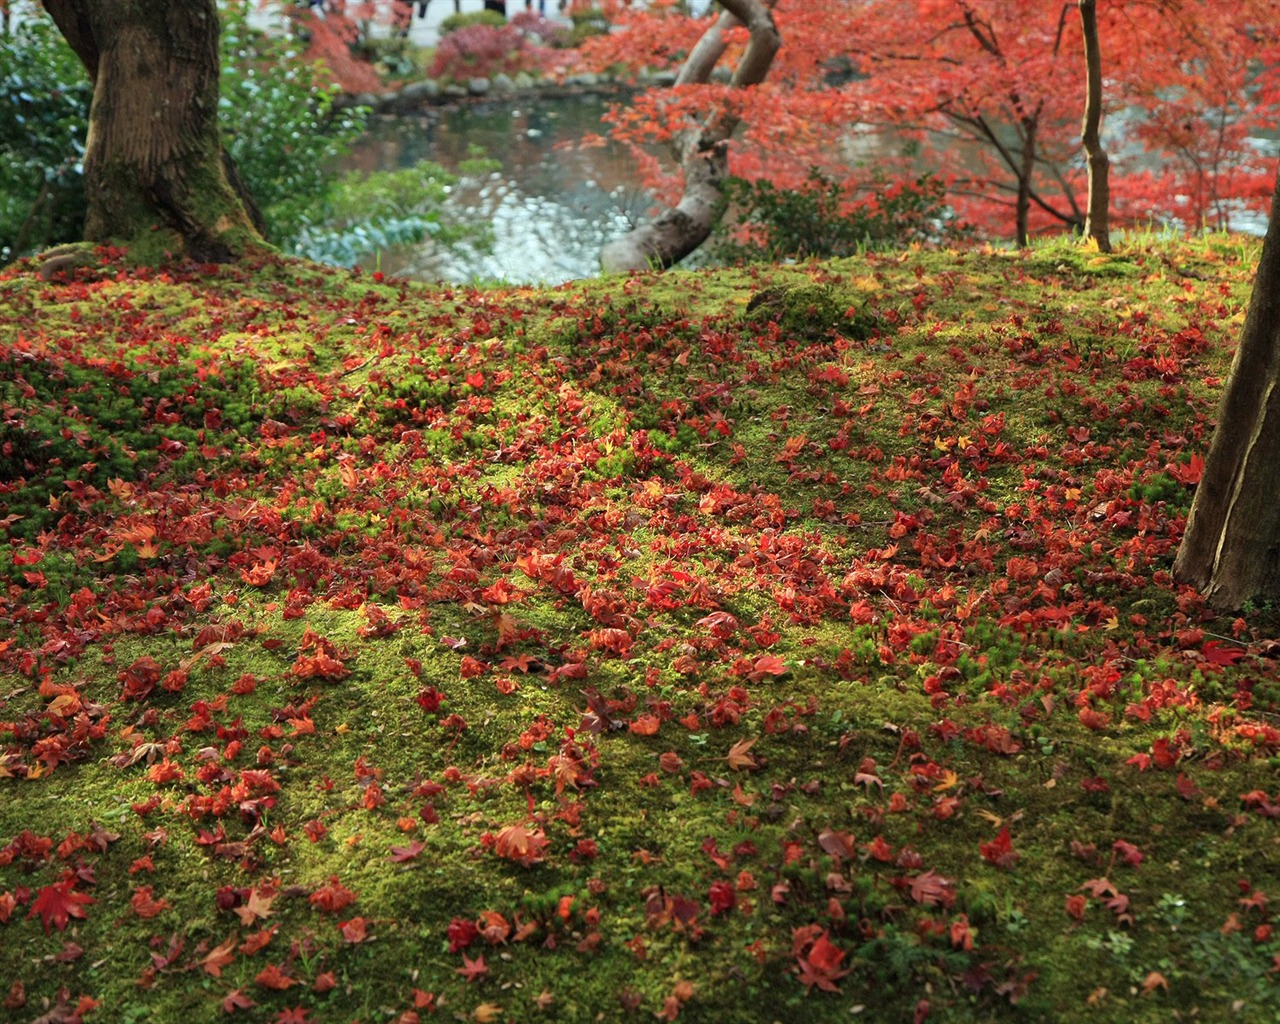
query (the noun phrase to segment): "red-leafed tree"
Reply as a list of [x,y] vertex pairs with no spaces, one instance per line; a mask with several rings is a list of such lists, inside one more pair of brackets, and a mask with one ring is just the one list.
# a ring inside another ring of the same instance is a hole
[[[916,0],[908,6],[867,0],[779,0],[772,13],[784,42],[766,79],[750,89],[684,80],[675,87],[650,89],[611,115],[612,133],[636,149],[662,201],[674,204],[687,181],[654,158],[651,144],[670,142],[717,110],[729,110],[741,126],[727,143],[729,173],[795,188],[815,166],[855,183],[932,172],[947,185],[949,202],[963,219],[993,234],[1012,234],[1020,243],[1039,230],[1083,229],[1087,215],[1085,162],[1079,135],[1087,81],[1082,21],[1077,5],[1054,0]],[[1154,0],[1143,4],[1096,0],[1097,37],[1107,54],[1106,91],[1096,113],[1110,109],[1112,216],[1128,223],[1176,218],[1188,226],[1219,222],[1245,207],[1262,209],[1269,186],[1248,136],[1279,114],[1276,38],[1280,17],[1278,0],[1247,0],[1227,6],[1208,0]],[[675,67],[688,58],[711,21],[685,18],[671,4],[657,2],[646,8],[619,8],[611,35],[587,42],[581,54],[585,66]],[[744,53],[748,37],[741,29],[725,33],[728,59]]]
[[[651,266],[668,267],[687,256],[707,239],[719,214],[722,181],[727,174],[729,142],[741,118],[738,100],[725,94],[676,132],[673,141],[684,177],[683,194],[677,203],[654,219],[606,246],[600,257],[605,271],[635,270]],[[725,11],[709,25],[691,49],[676,79],[675,87],[706,84],[729,48],[728,34],[735,28],[744,28],[749,35],[726,88],[732,92],[746,91],[764,81],[781,42],[770,11],[773,0],[720,0]]]

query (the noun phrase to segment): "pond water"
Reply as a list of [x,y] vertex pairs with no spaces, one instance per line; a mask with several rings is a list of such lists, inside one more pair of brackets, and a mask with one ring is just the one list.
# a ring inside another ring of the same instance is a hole
[[433,251],[429,245],[417,250],[382,254],[381,270],[416,278],[461,283],[498,280],[514,284],[553,284],[596,274],[600,247],[644,217],[650,205],[634,161],[617,145],[583,148],[575,145],[583,136],[604,131],[600,120],[608,105],[607,98],[590,94],[463,104],[427,110],[418,115],[378,118],[344,163],[345,169],[396,170],[430,159],[456,174],[461,164],[478,153],[501,162],[501,170],[479,180],[464,181],[449,198],[454,212],[467,220],[490,223],[496,240],[491,254],[463,258]]

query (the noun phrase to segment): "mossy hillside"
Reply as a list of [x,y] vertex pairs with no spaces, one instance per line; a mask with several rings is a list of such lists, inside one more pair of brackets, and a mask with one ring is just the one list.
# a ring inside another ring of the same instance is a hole
[[[1214,620],[1167,576],[1209,423],[1247,292],[1252,249],[1215,241],[1099,257],[1074,250],[917,252],[805,266],[587,282],[547,291],[428,290],[290,263],[224,270],[208,278],[92,269],[44,285],[17,271],[2,281],[6,404],[18,409],[31,352],[77,386],[68,396],[46,387],[23,430],[60,448],[65,465],[7,474],[0,506],[9,534],[5,617],[14,625],[0,685],[0,838],[91,836],[56,853],[19,841],[0,876],[15,905],[0,928],[0,982],[23,981],[27,1016],[64,986],[116,1020],[223,1019],[222,1000],[239,992],[264,1021],[296,1007],[313,1020],[408,1020],[407,1012],[518,1020],[672,1015],[695,1020],[907,1019],[926,1002],[930,1020],[1166,1020],[1174,1008],[1211,1020],[1268,1012],[1275,944],[1261,890],[1274,870],[1271,617]],[[96,902],[46,934],[32,901],[67,870]],[[498,838],[516,825],[537,838],[528,864]],[[451,952],[450,922],[491,928]],[[80,718],[50,712],[56,686],[80,703]],[[325,911],[334,876],[356,902]],[[94,438],[79,457],[60,426]],[[216,977],[205,957],[235,940]],[[468,983],[464,957],[489,966]]]

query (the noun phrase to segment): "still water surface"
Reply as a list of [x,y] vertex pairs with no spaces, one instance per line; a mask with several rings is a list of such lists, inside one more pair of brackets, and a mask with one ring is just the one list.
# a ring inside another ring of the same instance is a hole
[[490,222],[496,238],[492,254],[463,259],[424,248],[410,253],[386,253],[381,258],[382,270],[421,279],[469,282],[478,280],[552,284],[596,274],[600,248],[605,242],[626,232],[632,222],[643,217],[650,203],[640,184],[640,171],[620,146],[581,148],[574,145],[585,135],[604,132],[600,119],[609,101],[596,95],[568,95],[552,98],[462,104],[413,115],[377,119],[344,164],[349,170],[397,170],[429,159],[454,172],[478,150],[501,163],[503,169],[482,180],[465,182],[449,199],[454,211],[468,220]]

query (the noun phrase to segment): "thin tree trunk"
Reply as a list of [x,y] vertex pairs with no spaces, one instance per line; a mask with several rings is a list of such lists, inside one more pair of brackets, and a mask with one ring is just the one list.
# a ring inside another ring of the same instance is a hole
[[[695,250],[708,237],[721,212],[722,184],[727,172],[728,142],[739,121],[729,110],[716,110],[699,128],[682,134],[676,144],[685,179],[684,192],[677,205],[604,247],[601,253],[601,266],[607,273],[670,267]],[[706,82],[725,49],[724,31],[740,23],[748,28],[751,38],[729,84],[737,89],[758,84],[765,79],[781,41],[770,10],[774,0],[720,0],[725,11],[696,44],[677,77],[677,84]]]
[[1201,589],[1212,607],[1233,611],[1252,598],[1280,598],[1280,180],[1278,176],[1267,232],[1240,343],[1226,384],[1217,424],[1175,563],[1175,577]]
[[1085,111],[1082,128],[1082,143],[1087,160],[1088,201],[1084,235],[1095,242],[1099,251],[1108,253],[1112,249],[1109,237],[1109,159],[1100,142],[1100,127],[1102,115],[1102,72],[1096,8],[1096,0],[1078,0],[1085,50],[1087,78]]
[[1015,205],[1015,217],[1016,245],[1024,248],[1029,245],[1029,218],[1032,190],[1032,180],[1035,164],[1035,154],[1038,111],[1037,115],[1024,119],[1022,123],[1023,132],[1021,160],[1017,173],[1017,189]]
[[141,259],[161,258],[171,248],[203,261],[225,261],[262,241],[245,207],[227,178],[217,123],[219,63],[217,10],[214,0],[185,0],[173,3],[138,0],[42,0],[94,81],[84,172],[88,210],[84,234],[88,241],[125,244]]

